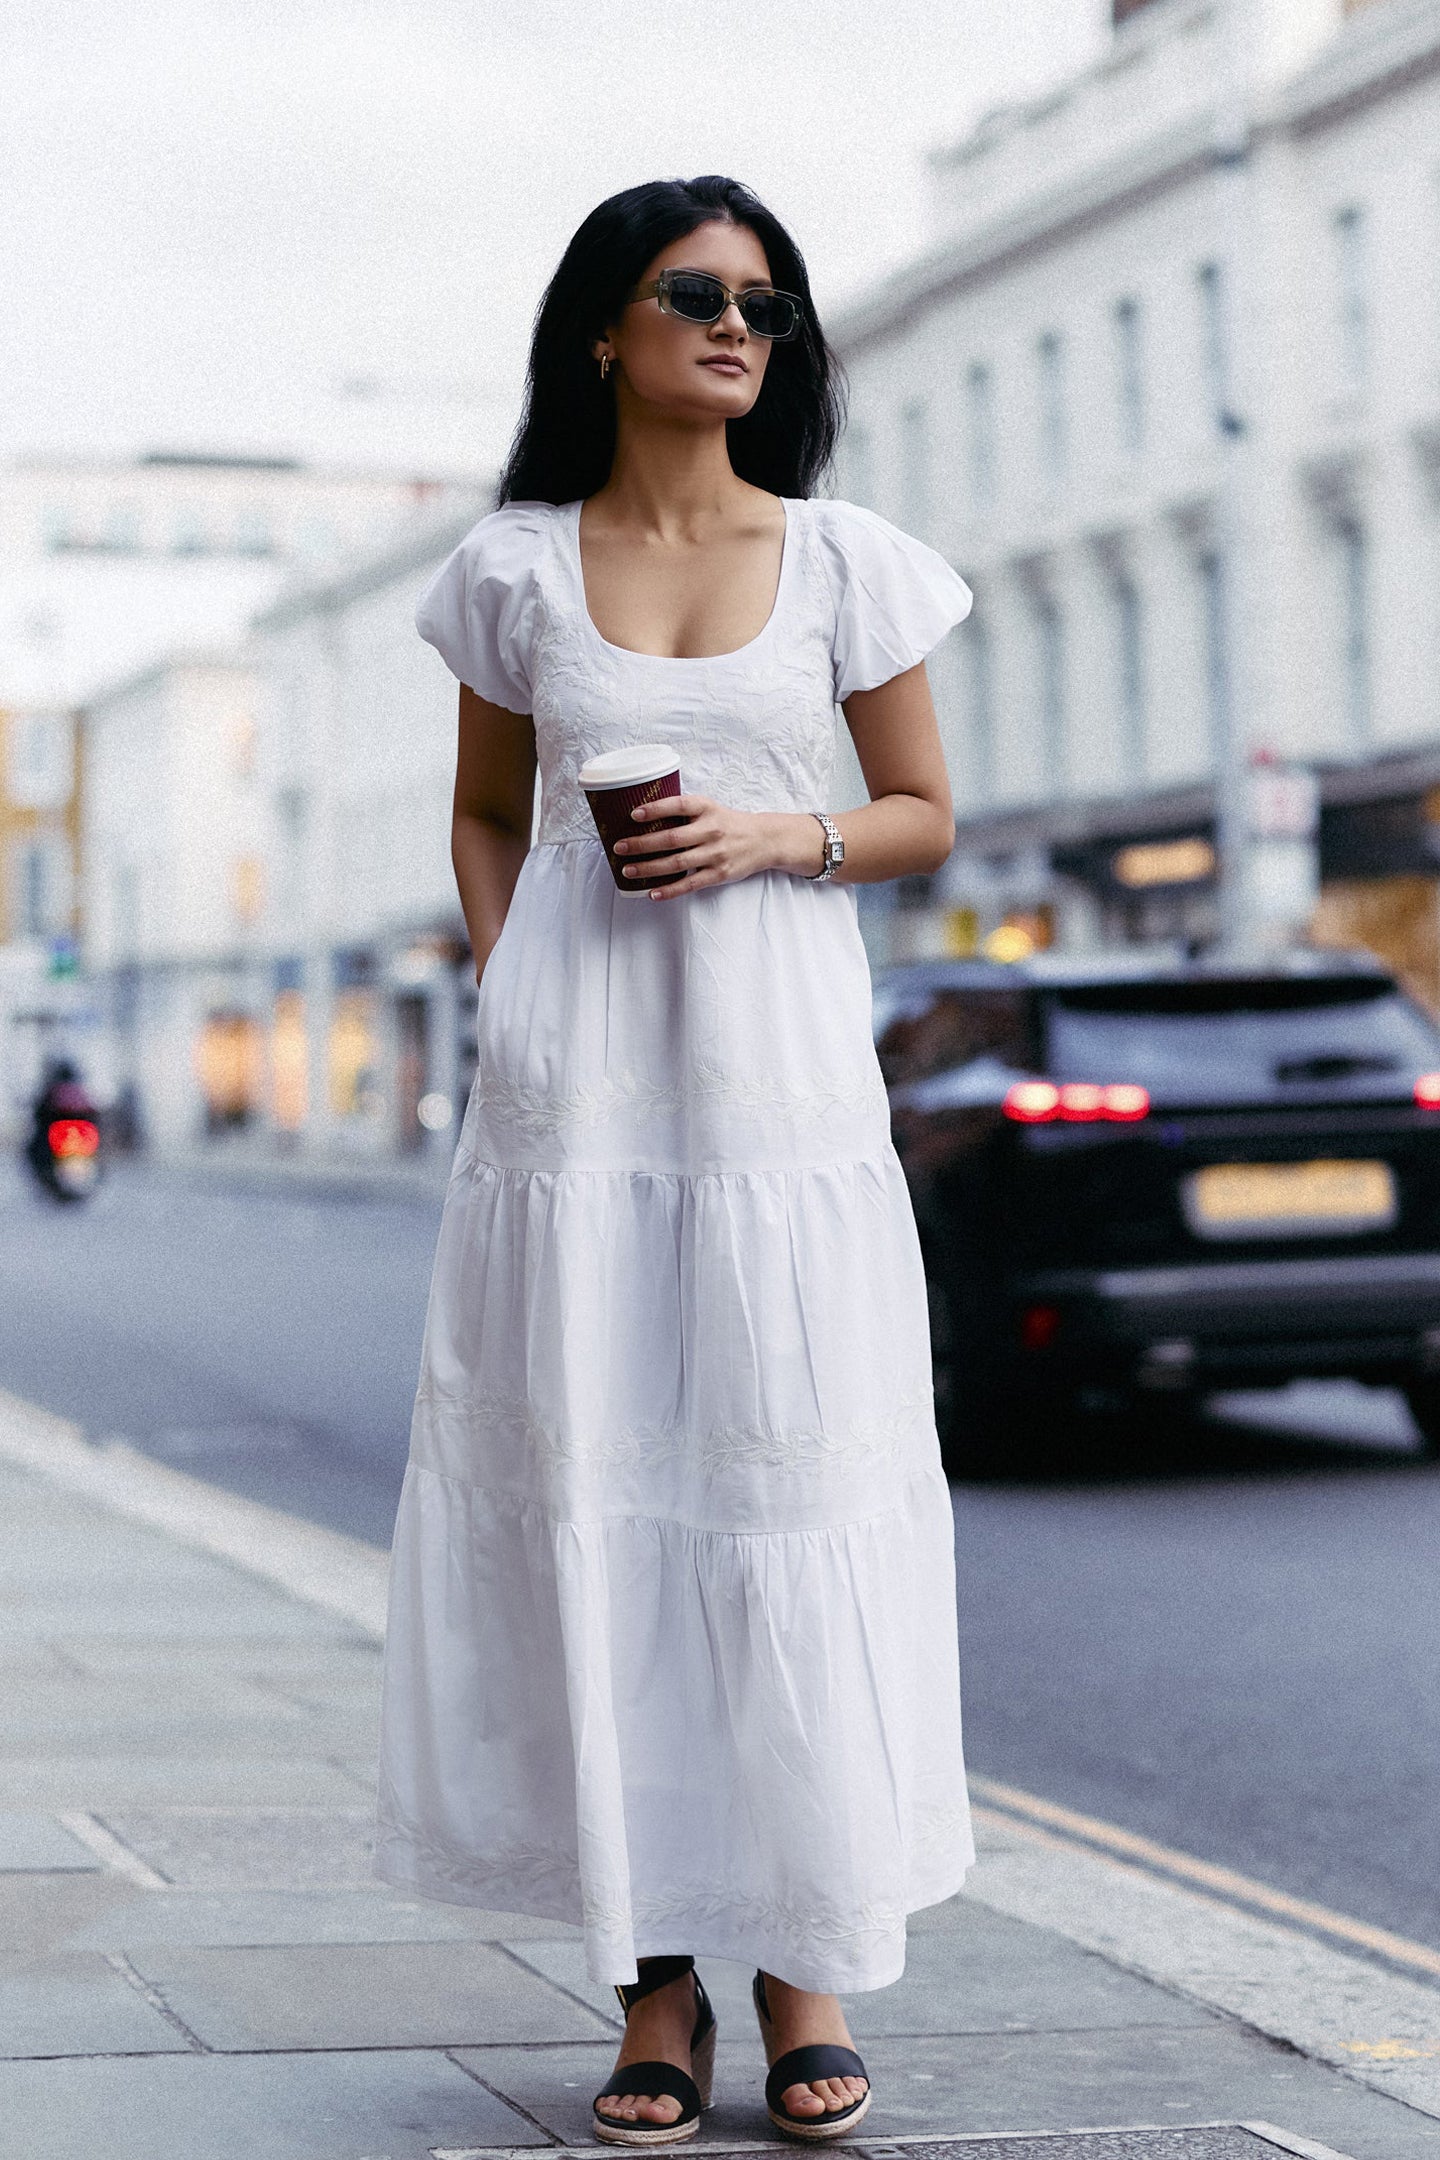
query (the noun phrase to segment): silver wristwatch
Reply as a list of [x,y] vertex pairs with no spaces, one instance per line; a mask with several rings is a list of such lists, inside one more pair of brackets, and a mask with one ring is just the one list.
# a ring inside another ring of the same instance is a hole
[[826,837],[823,868],[818,873],[804,873],[808,881],[825,881],[833,878],[835,870],[844,861],[845,843],[837,825],[827,813],[813,810],[812,815],[816,817],[823,827]]

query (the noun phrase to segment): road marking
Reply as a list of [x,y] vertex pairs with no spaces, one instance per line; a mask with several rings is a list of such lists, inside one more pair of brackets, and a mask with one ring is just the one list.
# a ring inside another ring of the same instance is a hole
[[1007,1821],[1017,1817],[1077,1842],[1108,1852],[1205,1890],[1227,1902],[1269,1913],[1432,1977],[1440,1977],[1440,1951],[1326,1907],[1273,1888],[1226,1867],[1207,1862],[1100,1819],[1084,1815],[1027,1792],[984,1777],[970,1775],[969,1789]]
[[1371,2042],[1351,2041],[1343,2043],[1348,2051],[1378,2061],[1422,2060],[1440,2057],[1440,2047],[1416,2048],[1394,2039],[1383,2039]]
[[110,1829],[94,1815],[85,1811],[65,1811],[56,1816],[60,1824],[110,1870],[139,1887],[146,1889],[168,1890],[174,1887],[166,1877],[155,1870],[114,1835]]

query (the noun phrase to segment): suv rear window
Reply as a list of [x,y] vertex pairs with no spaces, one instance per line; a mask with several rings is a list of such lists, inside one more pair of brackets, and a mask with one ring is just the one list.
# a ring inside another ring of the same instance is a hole
[[1161,1100],[1283,1099],[1318,1088],[1348,1094],[1407,1092],[1417,1071],[1440,1068],[1440,1029],[1391,983],[1370,979],[1306,980],[1272,979],[1103,986],[1052,993],[1047,999],[1048,1068],[1054,1078],[1139,1083]]
[[909,991],[882,1013],[876,1050],[887,1085],[910,1083],[989,1059],[1022,1073],[1033,1065],[1035,1054],[1031,1002],[1025,990],[985,990],[939,985]]

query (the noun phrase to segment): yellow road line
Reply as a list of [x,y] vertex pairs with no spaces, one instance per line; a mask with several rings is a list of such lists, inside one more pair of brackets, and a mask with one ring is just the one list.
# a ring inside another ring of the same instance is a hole
[[1270,1913],[1433,1977],[1440,1977],[1440,1951],[1269,1886],[1230,1869],[1197,1858],[1100,1819],[1081,1814],[1028,1792],[973,1774],[967,1779],[972,1795],[1007,1817],[1039,1825],[1065,1839],[1098,1849],[1201,1888],[1226,1901]]

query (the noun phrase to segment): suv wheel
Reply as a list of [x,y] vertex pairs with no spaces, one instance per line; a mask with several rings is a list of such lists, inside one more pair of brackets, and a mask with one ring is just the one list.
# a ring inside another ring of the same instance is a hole
[[1413,1419],[1421,1435],[1423,1455],[1428,1459],[1440,1459],[1440,1378],[1419,1378],[1406,1385],[1404,1392]]

